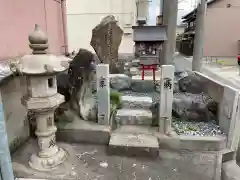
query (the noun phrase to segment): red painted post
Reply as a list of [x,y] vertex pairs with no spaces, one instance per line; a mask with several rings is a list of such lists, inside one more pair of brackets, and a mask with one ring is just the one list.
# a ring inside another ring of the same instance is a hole
[[144,65],[141,65],[142,73],[142,80],[144,80],[145,67]]

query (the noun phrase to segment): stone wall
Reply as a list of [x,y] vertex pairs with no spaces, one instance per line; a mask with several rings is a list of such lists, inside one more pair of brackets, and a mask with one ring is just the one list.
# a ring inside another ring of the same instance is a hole
[[13,152],[29,138],[29,126],[28,121],[26,117],[27,113],[27,110],[21,104],[21,98],[23,93],[26,92],[25,80],[24,77],[18,77],[10,75],[2,80],[0,86],[1,90],[2,102],[6,124],[7,133],[8,135],[8,139],[11,153],[12,152]]

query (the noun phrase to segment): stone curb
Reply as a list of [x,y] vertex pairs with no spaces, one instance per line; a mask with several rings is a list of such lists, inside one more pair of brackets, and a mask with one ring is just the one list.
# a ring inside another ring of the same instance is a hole
[[[159,144],[159,149],[179,150],[200,151],[220,151],[225,149],[226,147],[226,137],[222,136],[207,137],[195,136],[176,136],[178,135],[170,136],[163,135],[161,134],[156,132],[154,137],[157,137]],[[56,137],[58,141],[67,141],[73,143],[85,143],[94,144],[109,145],[111,134],[110,127],[109,130],[105,130],[83,129],[74,130],[72,129],[58,130]],[[231,160],[232,156],[231,152],[227,153],[222,153],[225,155],[223,159],[227,159]],[[124,146],[122,151],[121,153],[125,154],[127,153],[122,153],[127,150]],[[137,147],[136,147],[130,150],[136,151],[139,148]],[[129,149],[128,147],[127,151],[130,152]],[[138,154],[143,154],[142,152]]]
[[159,144],[159,148],[162,149],[182,150],[197,151],[218,151],[222,150],[226,148],[226,137],[222,136],[207,137],[195,136],[172,136],[172,137],[156,133],[156,135],[158,138]]

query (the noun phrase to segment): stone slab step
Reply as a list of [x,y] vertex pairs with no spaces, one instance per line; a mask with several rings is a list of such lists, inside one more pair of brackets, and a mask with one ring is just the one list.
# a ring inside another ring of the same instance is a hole
[[143,156],[152,157],[156,158],[158,155],[158,151],[159,147],[158,140],[156,137],[149,133],[138,133],[134,132],[134,133],[122,131],[123,132],[120,132],[116,131],[111,134],[110,140],[109,142],[108,153],[115,155],[120,155],[133,157],[134,156]]
[[140,92],[151,92],[155,91],[157,86],[160,86],[160,76],[156,76],[155,83],[154,85],[153,78],[152,76],[145,76],[143,81],[141,76],[132,76],[132,80],[131,87],[133,91]]
[[128,95],[125,95],[121,96],[124,109],[125,108],[137,108],[135,109],[139,108],[140,110],[140,108],[147,109],[151,108],[153,100],[152,101],[152,97],[147,96],[143,97],[137,96]]
[[150,110],[142,109],[129,109],[125,108],[127,109],[120,109],[117,111],[116,118],[117,124],[122,125],[151,125],[152,123],[152,112]]

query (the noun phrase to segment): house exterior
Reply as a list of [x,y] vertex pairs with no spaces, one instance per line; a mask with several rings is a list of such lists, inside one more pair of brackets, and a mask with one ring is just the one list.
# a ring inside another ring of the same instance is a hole
[[[203,51],[204,57],[217,60],[230,61],[236,63],[236,57],[239,53],[239,46],[238,42],[240,39],[240,23],[235,19],[240,16],[240,0],[212,0],[208,2],[207,9],[205,25],[204,50]],[[195,31],[196,17],[196,9],[183,17],[184,20],[188,25],[185,31],[182,44],[185,48],[183,48],[183,53],[187,52],[187,48],[188,46],[192,54],[193,43]]]
[[183,33],[184,33],[186,26],[186,24],[179,24],[177,27],[176,32],[176,36],[181,35]]
[[99,24],[102,18],[110,14],[114,15],[119,25],[123,31],[123,35],[122,42],[119,49],[119,53],[132,53],[134,48],[133,46],[132,33],[132,26],[135,25],[137,17],[148,17],[148,1],[142,0],[93,0],[95,1],[87,0],[67,0],[67,19],[69,52],[76,50],[80,48],[85,48],[89,50],[94,51],[90,44],[92,33],[92,29],[98,24]]
[[1,44],[0,53],[0,60],[16,56],[20,56],[30,52],[30,48],[28,46],[27,38],[29,34],[34,28],[35,24],[39,24],[42,29],[47,35],[49,39],[49,52],[57,55],[62,54],[67,51],[67,42],[66,29],[65,25],[66,23],[66,17],[65,13],[66,11],[65,0],[4,0],[0,2],[0,20],[1,24],[0,33]]

